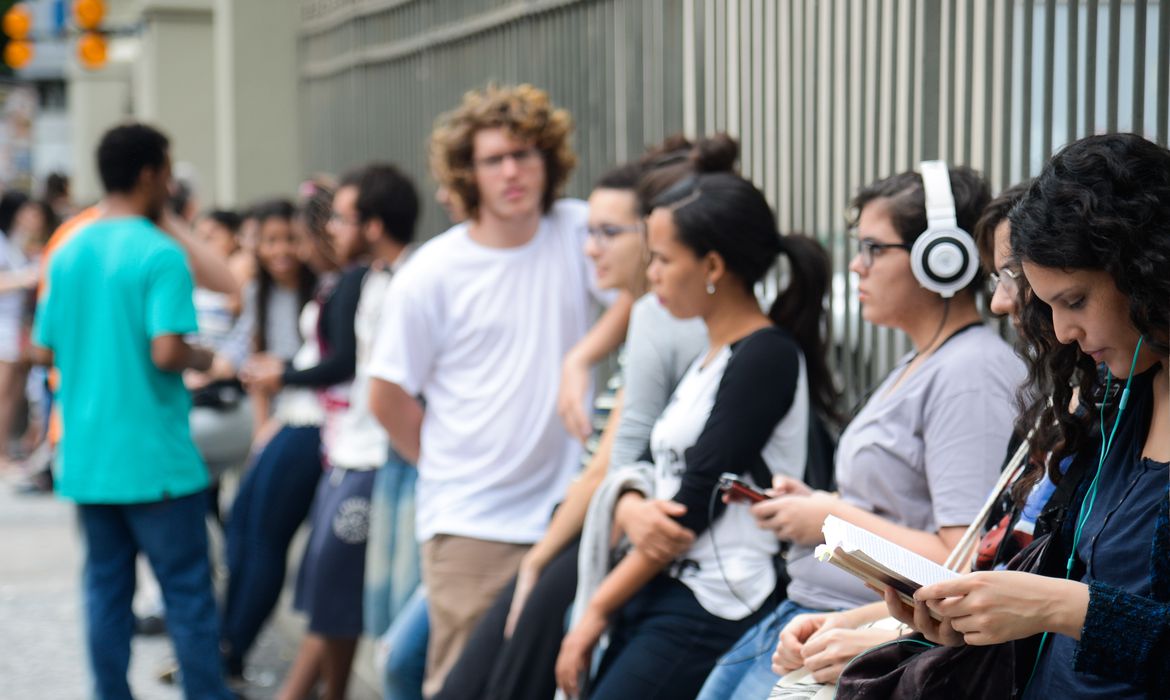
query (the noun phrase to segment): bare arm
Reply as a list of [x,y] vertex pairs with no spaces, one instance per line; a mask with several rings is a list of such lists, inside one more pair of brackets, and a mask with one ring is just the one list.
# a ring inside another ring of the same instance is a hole
[[635,548],[609,573],[593,596],[581,617],[563,640],[556,664],[556,675],[558,686],[570,697],[577,697],[581,681],[589,667],[589,655],[606,628],[610,616],[629,600],[661,570],[661,566],[648,558]]
[[52,350],[32,343],[29,349],[30,359],[33,364],[38,366],[51,367],[54,365],[54,354]]
[[31,266],[20,269],[7,271],[0,274],[0,294],[9,292],[27,290],[35,288],[39,275],[38,269],[34,266]]
[[227,262],[223,260],[202,241],[195,236],[186,223],[172,214],[167,214],[160,227],[178,242],[186,254],[196,285],[209,290],[231,295],[239,295],[239,285]]
[[151,341],[151,360],[159,370],[166,372],[182,372],[189,369],[193,369],[201,372],[209,369],[214,357],[214,353],[208,349],[195,347],[187,343],[180,335],[169,334],[155,337]]
[[796,489],[750,507],[759,527],[773,531],[779,539],[811,546],[823,542],[821,528],[827,516],[832,515],[859,526],[936,562],[943,563],[966,531],[966,526],[944,527],[936,533],[922,531],[895,524],[882,517],[847,503],[834,495],[819,491],[804,491]]
[[380,424],[386,429],[395,450],[411,463],[417,464],[419,459],[421,426],[424,414],[424,409],[418,400],[396,384],[372,377],[369,401],[371,411]]
[[623,291],[587,333],[566,355],[562,364],[561,383],[557,402],[558,412],[569,433],[580,440],[586,439],[592,431],[585,408],[590,369],[620,345],[626,337],[633,300],[632,295]]
[[838,500],[833,510],[834,515],[855,524],[938,563],[945,562],[966,531],[967,526],[944,527],[939,529],[937,533],[931,533],[895,524],[877,515]]
[[545,535],[529,552],[525,557],[529,564],[541,570],[575,537],[581,532],[590,501],[607,473],[614,439],[621,412],[621,392],[619,391],[603,432],[597,449],[581,476],[569,487],[564,500],[553,515]]

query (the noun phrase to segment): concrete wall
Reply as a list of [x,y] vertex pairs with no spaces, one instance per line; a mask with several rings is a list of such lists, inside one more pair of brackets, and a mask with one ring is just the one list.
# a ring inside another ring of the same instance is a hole
[[198,197],[203,204],[210,204],[214,198],[217,163],[214,74],[212,57],[213,11],[211,0],[148,0],[142,4],[141,16],[143,28],[139,58],[134,64],[134,117],[162,129],[172,140],[172,161],[186,161],[193,164],[198,174]]
[[299,130],[297,66],[298,5],[288,0],[215,0],[214,50],[217,103],[216,121],[218,154],[217,193],[220,205],[240,205],[271,194],[292,195],[304,175],[299,147]]
[[292,194],[303,175],[299,145],[297,58],[298,5],[290,0],[110,0],[107,27],[137,28],[137,32],[111,39],[108,66],[95,72],[79,68],[72,58],[67,71],[69,114],[75,197],[82,202],[100,197],[100,187],[93,165],[93,154],[102,133],[114,124],[130,118],[152,123],[172,137],[174,161],[189,161],[197,170],[200,206],[233,206],[273,193]]

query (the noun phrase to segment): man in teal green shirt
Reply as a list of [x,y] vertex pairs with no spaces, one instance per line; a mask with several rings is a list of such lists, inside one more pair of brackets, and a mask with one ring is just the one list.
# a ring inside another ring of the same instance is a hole
[[206,370],[212,353],[187,345],[183,335],[196,332],[192,277],[182,247],[153,223],[160,220],[167,199],[170,176],[169,143],[164,135],[145,125],[131,124],[110,129],[100,143],[96,159],[106,193],[104,215],[78,232],[55,253],[47,270],[47,286],[36,316],[33,339],[41,362],[55,365],[62,375],[57,396],[64,426],[56,468],[57,489],[62,496],[77,503],[86,547],[84,580],[88,647],[97,698],[123,700],[132,698],[126,677],[134,622],[131,606],[135,585],[135,558],[140,551],[148,557],[162,590],[187,698],[230,698],[219,661],[217,613],[211,586],[206,527],[208,475],[189,433],[190,401],[180,373],[187,368]]

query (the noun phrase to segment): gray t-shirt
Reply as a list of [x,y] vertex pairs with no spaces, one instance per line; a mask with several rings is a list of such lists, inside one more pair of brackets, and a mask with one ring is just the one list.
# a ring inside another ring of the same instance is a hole
[[707,348],[706,327],[700,319],[681,320],[674,317],[661,305],[653,294],[647,294],[635,303],[632,310],[627,336],[622,413],[611,454],[611,467],[622,467],[638,461],[648,447],[652,429],[665,408],[677,384],[686,373],[693,360]]
[[[929,357],[889,396],[886,390],[897,381],[912,356],[905,357],[883,382],[841,436],[836,457],[836,475],[842,500],[900,525],[931,533],[943,527],[968,526],[975,518],[996,481],[1013,428],[1015,391],[1026,376],[1023,363],[1000,337],[982,325],[958,333]],[[812,557],[813,547],[794,546],[788,556],[788,571],[792,578],[787,597],[797,604],[818,609],[851,608],[877,600],[877,596],[852,575]]]

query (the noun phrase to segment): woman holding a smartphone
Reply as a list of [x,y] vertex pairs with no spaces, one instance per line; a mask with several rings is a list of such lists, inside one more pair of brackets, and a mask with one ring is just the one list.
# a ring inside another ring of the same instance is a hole
[[[780,236],[765,197],[749,182],[729,171],[737,146],[727,137],[697,155],[696,175],[672,184],[652,200],[647,225],[651,260],[648,277],[663,306],[678,318],[702,318],[707,326],[708,348],[689,368],[651,432],[653,498],[670,498],[686,508],[677,521],[697,534],[693,545],[666,568],[635,547],[606,577],[562,645],[557,664],[557,683],[568,696],[578,696],[591,652],[612,618],[610,641],[591,691],[593,697],[694,697],[716,660],[761,617],[776,584],[773,558],[779,544],[771,534],[757,529],[747,508],[725,506],[718,498],[719,475],[731,470],[757,487],[766,487],[773,474],[802,475],[805,464],[810,403],[826,410],[833,394],[820,333],[828,274],[828,256],[814,240],[801,236]],[[781,254],[790,264],[790,283],[767,314],[762,310],[753,290]]]

